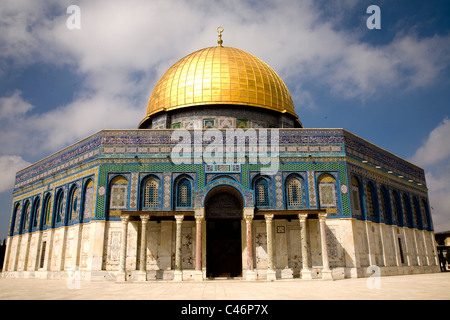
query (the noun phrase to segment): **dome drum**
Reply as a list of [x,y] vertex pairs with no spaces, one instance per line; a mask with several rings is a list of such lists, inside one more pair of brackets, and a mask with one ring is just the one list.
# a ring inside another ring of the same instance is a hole
[[140,129],[170,129],[174,128],[197,129],[218,128],[216,129],[235,128],[301,128],[302,126],[298,119],[289,114],[284,114],[270,110],[264,110],[248,106],[226,105],[212,105],[204,106],[200,105],[191,107],[174,110],[167,112],[159,112],[153,115],[140,125]]

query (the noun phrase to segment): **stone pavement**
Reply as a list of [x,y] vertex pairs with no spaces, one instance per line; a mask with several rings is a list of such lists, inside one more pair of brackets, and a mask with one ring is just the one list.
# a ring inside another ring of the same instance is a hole
[[349,279],[334,281],[295,279],[291,280],[263,281],[221,280],[197,282],[178,282],[156,281],[140,283],[90,282],[82,281],[78,283],[64,280],[52,280],[5,278],[0,278],[0,300],[7,300],[11,299],[18,300],[121,300],[125,299],[166,300],[297,300],[301,299],[316,300],[362,300],[404,300],[450,300],[450,272],[444,273],[394,276],[377,278],[369,278]]

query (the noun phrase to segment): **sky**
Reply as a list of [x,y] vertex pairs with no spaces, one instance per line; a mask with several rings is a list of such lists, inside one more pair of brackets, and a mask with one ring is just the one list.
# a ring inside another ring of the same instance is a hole
[[[231,0],[223,1],[201,0],[130,0],[126,1],[2,0],[0,4],[0,174],[0,239],[6,238],[12,206],[12,191],[17,171],[45,157],[102,129],[135,129],[145,115],[148,99],[156,82],[173,63],[196,50],[217,45],[217,26],[223,26],[223,45],[239,48],[255,55],[270,65],[284,80],[292,96],[297,113],[305,128],[343,128],[380,147],[425,169],[435,232],[450,230],[450,18],[450,0],[369,0],[282,0]],[[379,17],[367,9],[371,4],[380,7]],[[368,28],[368,22],[379,22],[380,28]],[[76,5],[79,11],[71,11],[70,5]]]

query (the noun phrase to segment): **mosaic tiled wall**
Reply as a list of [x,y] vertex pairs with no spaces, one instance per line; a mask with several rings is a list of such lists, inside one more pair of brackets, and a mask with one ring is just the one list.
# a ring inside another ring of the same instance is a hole
[[[194,175],[194,192],[202,190],[220,174],[227,174],[246,190],[250,190],[253,173],[267,166],[260,163],[222,164],[186,164],[176,165],[171,162],[170,153],[175,143],[171,138],[172,130],[103,130],[17,173],[14,195],[14,203],[28,195],[42,193],[42,185],[62,185],[77,180],[74,176],[85,171],[87,166],[96,167],[94,196],[96,196],[94,216],[103,220],[106,216],[109,174],[123,173],[127,175],[129,183],[128,192],[128,210],[139,210],[139,187],[144,174],[151,172],[158,174],[162,183],[161,210],[171,210],[174,178],[176,174],[188,172]],[[305,184],[305,206],[312,208],[319,208],[318,193],[316,179],[321,172],[335,172],[337,176],[336,186],[339,206],[335,216],[350,216],[349,183],[346,162],[364,163],[371,168],[373,175],[392,174],[397,178],[426,195],[426,190],[423,170],[397,157],[342,129],[276,129],[279,136],[279,171],[272,178],[273,200],[273,209],[281,209],[285,207],[283,186],[285,177],[281,172],[298,172],[302,174]],[[269,144],[250,145],[245,148],[263,154],[271,151]],[[267,133],[267,141],[270,142],[271,130],[260,131],[258,129],[254,132],[260,137],[263,132]],[[248,134],[249,130],[236,131],[236,136]],[[225,135],[222,142],[225,147],[227,141]]]
[[[75,168],[81,164],[100,158],[114,157],[120,155],[132,157],[136,156],[153,158],[164,157],[170,153],[175,143],[171,141],[172,130],[103,130],[91,136],[40,161],[17,174],[15,188],[21,188],[53,175]],[[396,156],[342,129],[278,129],[280,141],[279,155],[287,157],[292,156],[296,157],[346,155],[378,165],[383,169],[391,171],[417,183],[425,184],[423,170]],[[258,133],[260,129],[251,129]],[[245,130],[243,134],[249,133]],[[224,146],[226,142],[224,137]]]

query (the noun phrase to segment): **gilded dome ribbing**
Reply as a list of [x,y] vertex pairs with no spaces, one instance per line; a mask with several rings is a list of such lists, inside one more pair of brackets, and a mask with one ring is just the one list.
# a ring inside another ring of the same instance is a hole
[[241,105],[257,107],[268,109],[282,113],[288,113],[297,118],[291,96],[285,84],[272,68],[252,54],[236,48],[218,46],[202,49],[188,55],[177,62],[163,75],[154,88],[149,100],[146,115],[141,124],[155,114],[161,111],[169,111],[192,106],[211,105]]

